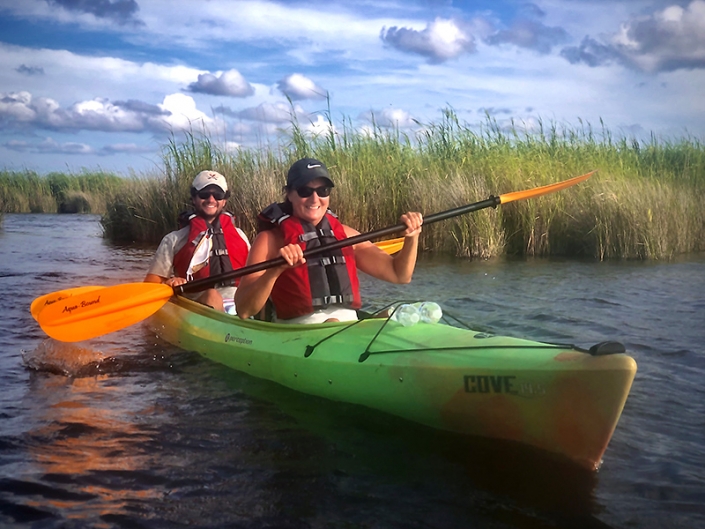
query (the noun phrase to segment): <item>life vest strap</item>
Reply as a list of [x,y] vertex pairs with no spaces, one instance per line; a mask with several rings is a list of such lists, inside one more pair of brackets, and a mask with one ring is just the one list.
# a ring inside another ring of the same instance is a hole
[[326,296],[319,298],[312,298],[312,305],[315,307],[326,307],[332,304],[343,304],[350,303],[354,301],[354,296],[350,295],[338,295],[334,296]]
[[300,242],[307,242],[314,239],[323,238],[335,238],[334,230],[328,229],[317,229],[314,231],[308,231],[300,235],[299,238]]
[[329,266],[339,264],[345,264],[346,260],[345,256],[323,256],[319,261],[320,266]]

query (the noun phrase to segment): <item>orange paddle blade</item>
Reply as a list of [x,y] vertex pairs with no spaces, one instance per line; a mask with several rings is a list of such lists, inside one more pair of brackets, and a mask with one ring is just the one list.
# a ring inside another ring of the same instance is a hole
[[174,294],[172,288],[164,284],[148,283],[130,283],[89,291],[60,300],[38,312],[37,321],[48,336],[61,341],[74,342],[89,339],[121,329],[145,319],[161,308]]
[[404,237],[400,237],[402,238],[397,238],[383,241],[375,242],[374,245],[383,250],[387,254],[391,255],[401,250],[403,246],[404,242]]
[[38,318],[38,314],[47,307],[55,303],[76,295],[99,289],[106,288],[99,286],[85,286],[83,287],[72,288],[55,292],[41,296],[35,299],[30,306],[30,311],[32,316],[36,321]]
[[588,173],[580,176],[574,177],[564,181],[535,188],[527,190],[508,193],[499,196],[500,202],[502,204],[518,200],[526,199],[540,196],[558,191],[574,185],[588,179],[592,175],[597,171],[592,171]]

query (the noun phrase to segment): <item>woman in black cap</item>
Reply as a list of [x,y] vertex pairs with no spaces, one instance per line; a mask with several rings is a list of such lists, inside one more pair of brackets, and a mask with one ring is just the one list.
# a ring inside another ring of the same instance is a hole
[[421,213],[409,212],[401,216],[401,222],[407,226],[403,248],[392,257],[368,241],[329,252],[308,261],[302,256],[305,250],[357,235],[358,231],[339,222],[337,218],[328,208],[330,194],[334,185],[324,163],[311,158],[304,158],[294,163],[288,171],[285,202],[270,205],[260,215],[260,231],[252,244],[247,264],[251,265],[282,256],[288,264],[242,277],[235,298],[238,315],[244,319],[258,313],[271,297],[276,314],[276,321],[283,323],[317,323],[329,321],[351,321],[357,319],[356,311],[361,305],[357,269],[379,279],[395,283],[407,283],[411,281],[416,261],[419,236],[423,219]]

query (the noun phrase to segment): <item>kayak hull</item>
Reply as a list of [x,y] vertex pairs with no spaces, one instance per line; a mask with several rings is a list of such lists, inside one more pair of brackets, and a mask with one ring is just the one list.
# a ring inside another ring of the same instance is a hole
[[214,310],[184,298],[173,298],[150,319],[150,326],[166,341],[239,371],[280,384],[297,391],[333,400],[366,406],[437,429],[469,435],[517,442],[557,454],[591,470],[597,469],[618,422],[636,371],[635,360],[623,353],[594,356],[574,348],[476,332],[440,324],[420,323],[409,328],[383,319],[366,319],[355,324],[333,323],[314,325],[290,325],[244,320]]

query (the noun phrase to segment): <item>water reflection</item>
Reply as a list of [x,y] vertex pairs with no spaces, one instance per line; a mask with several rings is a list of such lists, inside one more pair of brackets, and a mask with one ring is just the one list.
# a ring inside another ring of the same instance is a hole
[[[477,518],[479,513],[494,521],[523,516],[527,520],[546,518],[554,522],[597,523],[593,516],[600,511],[593,494],[598,481],[596,474],[579,468],[543,452],[512,443],[485,440],[441,432],[359,406],[337,403],[298,393],[272,383],[237,373],[227,373],[215,366],[211,370],[232,389],[258,401],[270,403],[309,436],[313,435],[325,454],[320,469],[307,469],[363,482],[385,482],[401,495],[423,496],[426,502],[440,493],[463,496],[466,520]],[[291,436],[286,449],[296,455],[306,449],[295,445],[295,437]],[[318,505],[314,500],[311,509]]]
[[[148,447],[154,430],[143,419],[154,414],[150,404],[126,393],[126,387],[111,380],[111,375],[101,375],[83,378],[73,378],[36,373],[30,377],[30,389],[25,406],[32,410],[32,427],[26,432],[28,454],[37,480],[56,486],[37,500],[25,497],[26,504],[41,509],[60,511],[65,519],[97,519],[108,514],[124,513],[127,502],[160,497],[164,492],[141,483],[135,473],[154,466],[154,458],[159,456]],[[73,361],[75,367],[92,355],[84,348],[70,348],[67,353],[75,352],[79,354]],[[67,362],[59,362],[56,366],[66,370]]]

